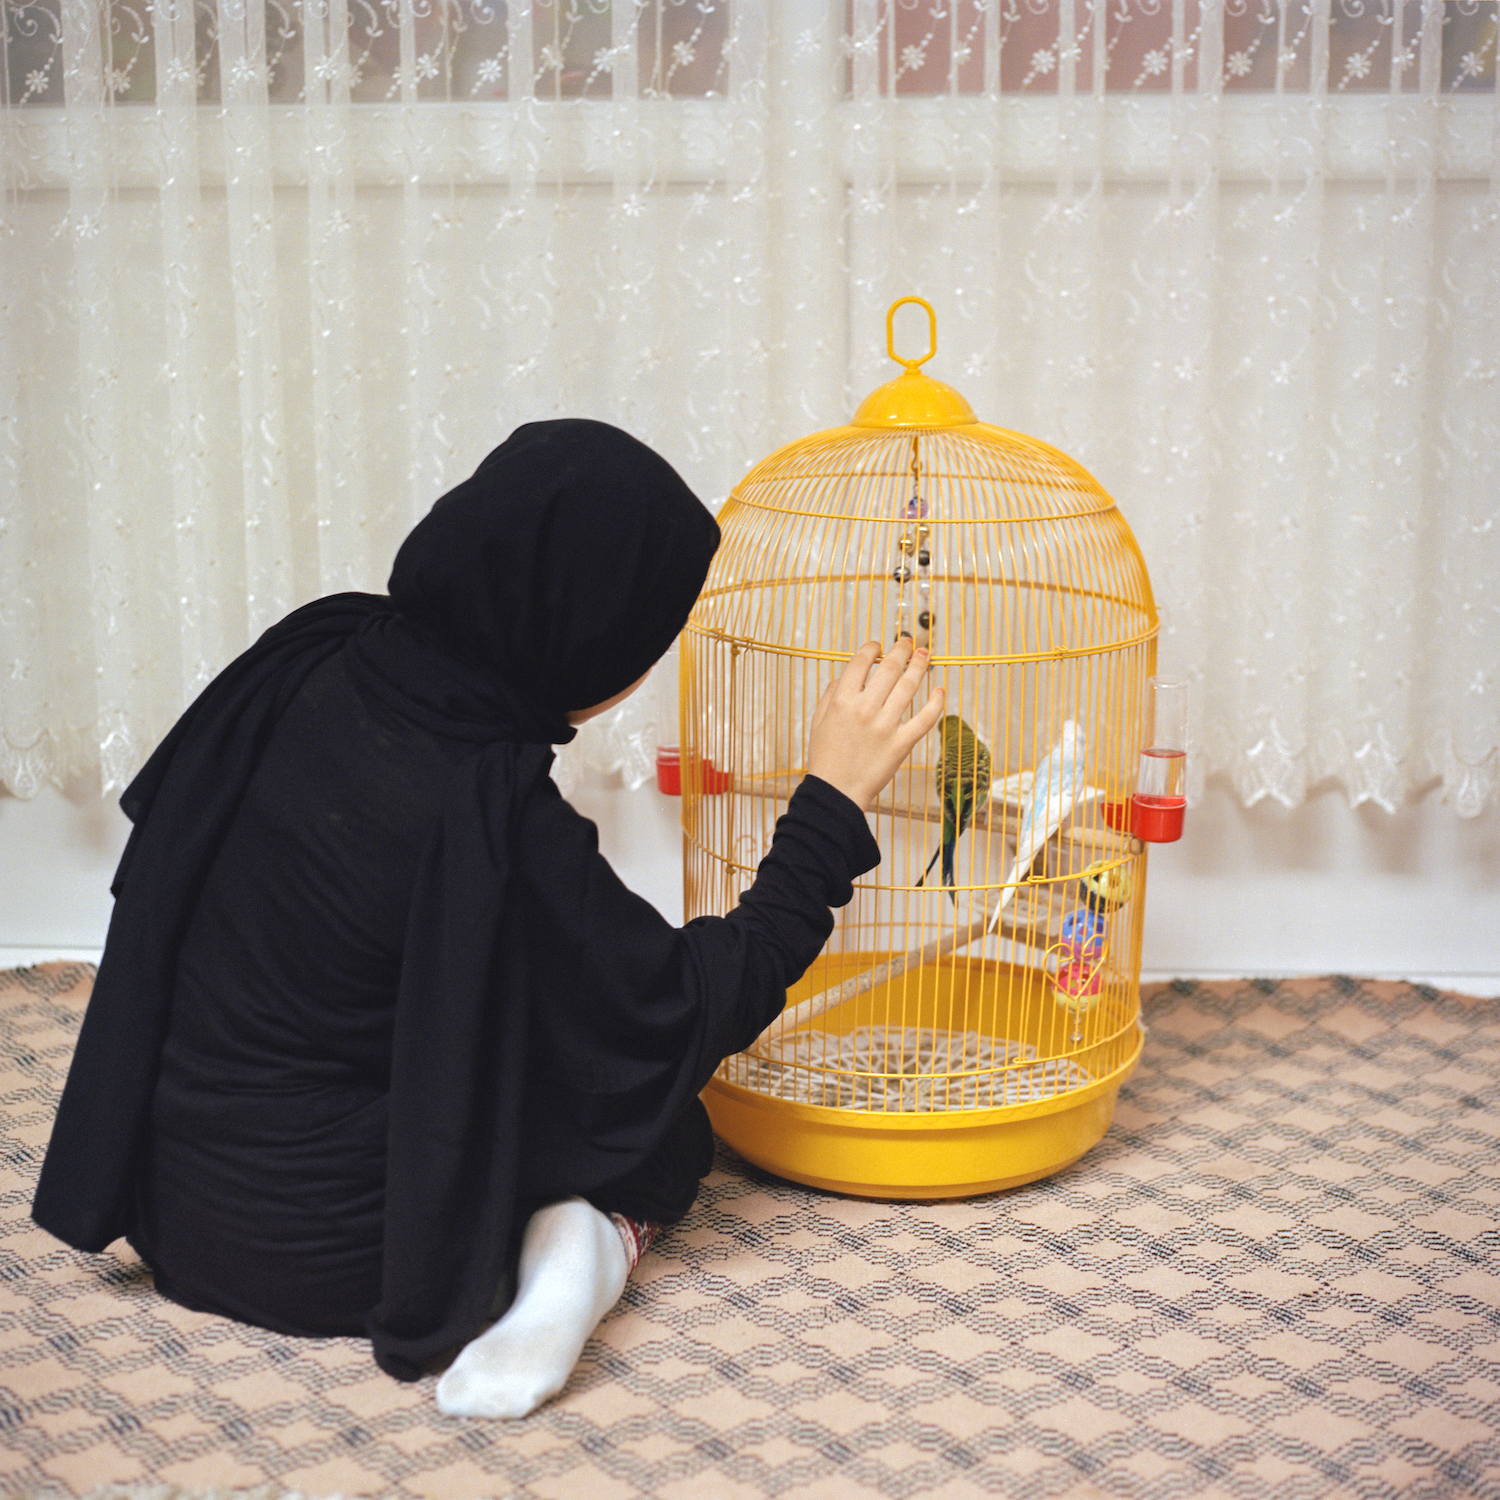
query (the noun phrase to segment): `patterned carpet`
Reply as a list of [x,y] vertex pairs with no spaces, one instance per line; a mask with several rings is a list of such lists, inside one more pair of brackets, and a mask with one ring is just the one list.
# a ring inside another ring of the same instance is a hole
[[560,1400],[517,1425],[440,1418],[430,1388],[389,1382],[357,1341],[298,1341],[187,1312],[162,1301],[129,1257],[75,1255],[29,1225],[28,1199],[91,972],[53,965],[0,976],[0,1492],[61,1498],[114,1484],[161,1497],[212,1486],[310,1495],[734,1500],[936,1496],[1500,1497],[1500,1006],[1400,984],[1343,980],[1165,985],[1147,997],[1148,1048],[1105,1143],[1059,1179],[958,1205],[889,1205],[835,1199],[768,1180],[725,1153],[689,1219],[654,1249]]

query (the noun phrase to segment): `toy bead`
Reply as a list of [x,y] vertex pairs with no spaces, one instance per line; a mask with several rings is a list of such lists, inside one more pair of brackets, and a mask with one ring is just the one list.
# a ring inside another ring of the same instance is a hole
[[919,565],[924,568],[929,567],[931,555],[929,550],[925,547],[919,551],[917,558]]
[[1077,1015],[1086,1014],[1097,1006],[1102,994],[1102,976],[1100,963],[1088,960],[1076,960],[1060,967],[1054,979],[1054,997],[1059,1005]]
[[913,539],[910,535],[904,535],[900,537],[898,544],[900,551],[904,554],[909,554],[915,549],[915,543]]
[[1129,870],[1123,863],[1097,861],[1081,873],[1079,878],[1085,905],[1090,911],[1101,916],[1120,907],[1130,900],[1133,890],[1133,884]]
[[918,626],[924,630],[930,630],[931,626],[931,612],[924,610],[918,614],[917,619]]
[[893,571],[892,577],[898,584],[904,584],[910,580],[912,576],[912,571],[907,565],[903,564]]
[[1106,919],[1101,915],[1084,907],[1073,910],[1062,922],[1060,932],[1062,950],[1073,958],[1080,959],[1094,957],[1102,953],[1107,929]]

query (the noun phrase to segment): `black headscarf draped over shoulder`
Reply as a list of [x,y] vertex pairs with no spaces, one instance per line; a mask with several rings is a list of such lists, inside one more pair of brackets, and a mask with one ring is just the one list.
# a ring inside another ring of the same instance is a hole
[[524,1081],[527,969],[524,945],[505,940],[509,834],[516,808],[551,765],[550,746],[573,737],[565,713],[601,702],[634,683],[662,655],[685,623],[719,539],[716,523],[671,467],[649,448],[607,424],[569,419],[522,426],[415,527],[397,554],[387,596],[344,594],[315,601],[284,619],[225,669],[186,711],[120,800],[135,826],[113,883],[116,907],[32,1208],[37,1223],[78,1248],[97,1252],[130,1229],[134,1186],[170,1013],[178,952],[204,881],[280,715],[316,667],[342,650],[359,684],[420,726],[476,745],[455,772],[421,863],[405,933],[391,1069],[382,1300],[369,1321],[378,1360],[404,1378],[482,1325],[503,1264],[518,1171],[513,1148]]
[[574,420],[525,425],[486,458],[472,477],[439,500],[397,553],[388,587],[393,600],[407,618],[430,627],[446,642],[461,643],[531,702],[563,713],[600,703],[636,681],[663,655],[682,628],[700,589],[719,538],[716,523],[671,467],[650,449],[605,424]]

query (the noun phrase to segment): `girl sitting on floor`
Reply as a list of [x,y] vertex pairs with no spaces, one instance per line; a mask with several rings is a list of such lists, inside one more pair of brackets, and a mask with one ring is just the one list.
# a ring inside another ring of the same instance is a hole
[[622,884],[598,852],[595,828],[563,799],[549,775],[553,746],[634,690],[684,626],[719,540],[716,522],[661,457],[600,422],[564,421],[525,425],[431,509],[398,551],[386,596],[338,594],[296,610],[227,668],[184,714],[121,800],[135,827],[114,881],[115,913],[34,1202],[36,1222],[75,1247],[97,1252],[125,1234],[174,1301],[297,1336],[366,1335],[386,1371],[413,1380],[460,1349],[437,1386],[446,1413],[520,1417],[558,1391],[658,1225],[682,1218],[711,1162],[711,1134],[698,1094],[720,1061],[758,1036],[824,943],[855,879],[880,861],[863,812],[944,708],[941,690],[907,719],[927,661],[909,642],[864,646],[815,710],[803,779],[736,911],[674,928]]

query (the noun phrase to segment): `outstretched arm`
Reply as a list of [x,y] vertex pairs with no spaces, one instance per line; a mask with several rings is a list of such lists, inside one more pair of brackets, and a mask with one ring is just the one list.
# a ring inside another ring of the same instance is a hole
[[791,801],[753,883],[726,917],[702,917],[676,929],[623,885],[598,850],[595,830],[545,781],[515,840],[536,903],[533,925],[547,970],[543,988],[556,999],[537,1023],[553,1034],[546,1052],[555,1059],[552,1098],[570,1092],[566,1078],[589,1076],[592,1107],[608,1115],[607,1097],[617,1092],[635,1113],[645,1095],[693,1097],[723,1058],[751,1042],[785,1005],[785,993],[815,958],[833,928],[831,910],[850,901],[853,880],[880,860],[863,811],[943,711],[941,690],[916,715],[904,716],[921,683],[927,659],[904,640],[883,656],[875,642],[862,648],[818,705],[809,737],[808,776]]

